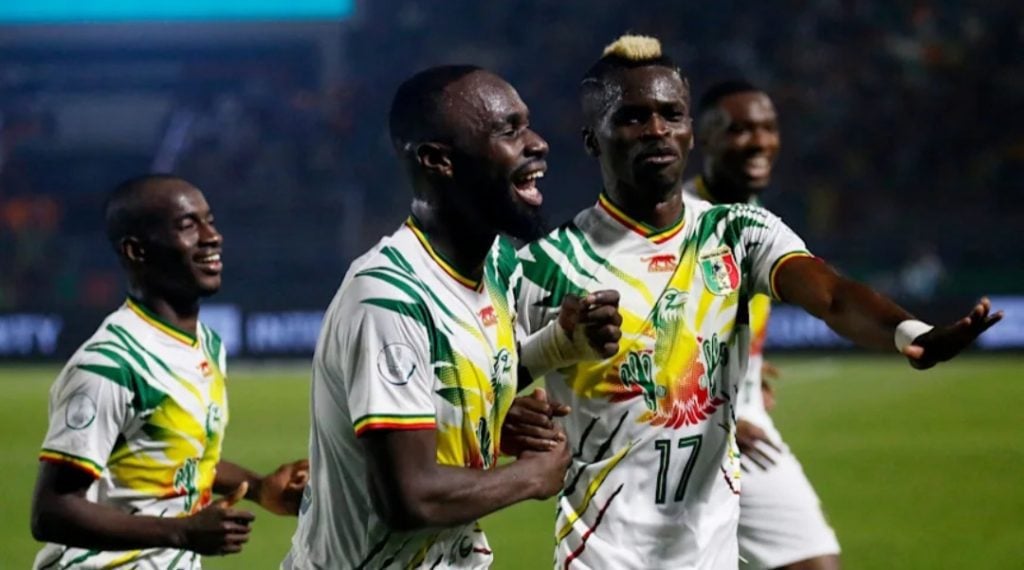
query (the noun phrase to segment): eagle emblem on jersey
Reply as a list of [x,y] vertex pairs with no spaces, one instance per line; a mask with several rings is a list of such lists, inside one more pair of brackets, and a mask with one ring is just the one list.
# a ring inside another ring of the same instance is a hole
[[732,252],[726,245],[700,255],[699,264],[706,289],[712,294],[718,296],[726,296],[737,290],[740,284],[740,272]]

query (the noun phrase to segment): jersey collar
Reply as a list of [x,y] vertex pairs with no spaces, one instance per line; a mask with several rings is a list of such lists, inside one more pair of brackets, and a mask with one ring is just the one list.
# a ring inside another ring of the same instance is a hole
[[612,218],[628,229],[657,244],[665,243],[680,233],[685,224],[685,210],[676,222],[664,228],[656,228],[645,223],[633,219],[612,203],[603,191],[599,197],[597,206],[603,210]]
[[197,336],[187,332],[166,321],[137,301],[129,297],[125,302],[127,307],[140,318],[148,324],[170,337],[182,343],[194,348],[198,346]]
[[478,292],[482,290],[482,280],[476,280],[461,274],[456,270],[452,264],[433,248],[423,231],[418,226],[414,217],[410,216],[406,221],[405,224],[412,232],[428,255],[444,272],[461,285],[465,287]]

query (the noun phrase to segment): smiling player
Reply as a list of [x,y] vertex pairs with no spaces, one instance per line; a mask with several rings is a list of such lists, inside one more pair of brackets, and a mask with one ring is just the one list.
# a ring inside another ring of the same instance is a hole
[[[227,357],[219,335],[198,321],[199,301],[221,288],[221,238],[203,194],[188,182],[169,175],[147,175],[121,183],[110,196],[106,208],[106,230],[129,281],[129,298],[70,359],[50,390],[49,419],[32,507],[32,533],[36,539],[48,542],[36,557],[34,569],[88,569],[113,567],[199,569],[200,555],[238,553],[248,538],[253,515],[231,506],[245,495],[278,514],[295,514],[307,474],[305,461],[284,465],[266,478],[220,459],[228,412],[225,378]],[[232,494],[229,499],[214,501],[213,493]]]

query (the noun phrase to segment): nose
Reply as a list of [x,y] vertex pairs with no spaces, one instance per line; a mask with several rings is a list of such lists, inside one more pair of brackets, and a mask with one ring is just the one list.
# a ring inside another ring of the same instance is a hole
[[210,245],[217,246],[221,245],[223,240],[222,236],[211,223],[202,223],[200,229],[200,242],[205,245]]
[[750,139],[751,146],[760,150],[771,146],[776,136],[772,131],[766,128],[755,128]]
[[668,124],[663,117],[656,113],[651,115],[648,121],[644,125],[643,136],[646,138],[662,138],[668,135]]
[[530,129],[528,138],[525,146],[524,153],[528,156],[538,158],[543,158],[547,156],[549,149],[548,143],[538,134]]

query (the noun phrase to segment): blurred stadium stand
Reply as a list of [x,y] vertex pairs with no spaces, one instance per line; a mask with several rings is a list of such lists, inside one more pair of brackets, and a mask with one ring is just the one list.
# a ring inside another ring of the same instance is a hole
[[[309,338],[350,260],[401,223],[409,199],[386,137],[386,110],[397,83],[418,69],[443,62],[472,62],[494,69],[516,84],[533,112],[532,124],[551,143],[551,169],[542,186],[549,220],[558,223],[593,201],[600,186],[596,169],[580,148],[577,80],[609,40],[626,30],[657,34],[681,63],[696,94],[715,79],[744,76],[764,87],[777,101],[785,144],[765,203],[805,236],[815,253],[939,320],[977,294],[1024,295],[1024,201],[1020,198],[1024,176],[1024,25],[1024,4],[1008,0],[967,3],[939,0],[898,3],[828,0],[763,3],[723,1],[713,8],[660,0],[638,5],[624,0],[503,2],[382,0],[313,2],[321,11],[267,11],[246,22],[231,14],[190,13],[39,15],[31,19],[11,8],[33,2],[13,0],[0,7],[0,135],[0,358],[67,355],[121,299],[124,292],[114,257],[102,237],[100,206],[106,192],[120,179],[150,170],[177,172],[204,189],[226,237],[226,284],[209,313],[247,354],[309,354]],[[780,310],[776,323],[779,348],[832,347],[827,332],[815,333],[814,324]],[[1023,325],[1004,324],[1000,347],[1024,346]],[[697,172],[702,158],[694,155],[689,170]]]

